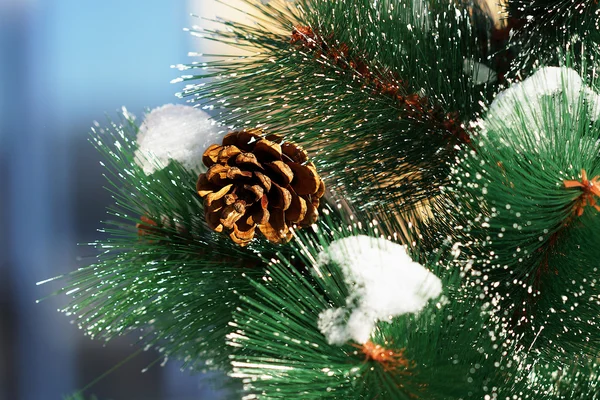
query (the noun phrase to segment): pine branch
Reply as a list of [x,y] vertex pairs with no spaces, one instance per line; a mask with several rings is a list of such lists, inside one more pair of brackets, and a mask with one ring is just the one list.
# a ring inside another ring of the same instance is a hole
[[113,194],[115,205],[108,210],[115,220],[107,223],[106,239],[90,244],[102,251],[98,261],[71,274],[68,285],[61,291],[74,297],[72,304],[64,310],[68,315],[75,314],[77,323],[91,336],[107,339],[133,331],[140,331],[140,343],[158,347],[165,357],[175,357],[184,360],[188,366],[195,368],[227,365],[227,354],[223,341],[232,312],[238,302],[238,296],[233,294],[232,288],[244,294],[250,289],[243,275],[254,276],[259,273],[261,260],[257,253],[270,247],[258,240],[246,251],[227,239],[214,233],[206,224],[201,200],[195,191],[197,175],[173,161],[148,177],[134,159],[136,126],[133,121],[124,119],[121,125],[113,123],[108,131],[93,132],[92,140],[108,164],[109,189]]
[[[243,379],[248,395],[263,399],[297,397],[299,392],[305,399],[342,398],[346,399],[383,398],[408,399],[420,398],[435,399],[458,399],[469,393],[478,398],[519,390],[525,394],[529,389],[511,381],[511,377],[520,375],[516,363],[505,362],[513,356],[513,349],[502,346],[487,321],[489,315],[481,309],[485,304],[479,299],[477,291],[471,291],[463,284],[459,268],[446,268],[438,256],[432,255],[427,265],[443,278],[445,291],[444,300],[431,304],[416,315],[407,314],[379,323],[371,340],[363,344],[349,342],[341,346],[328,343],[318,326],[319,313],[328,309],[347,306],[348,290],[339,266],[319,263],[319,254],[337,239],[361,233],[385,237],[392,233],[379,230],[383,224],[369,224],[359,218],[350,226],[341,226],[325,218],[316,230],[316,237],[308,237],[302,230],[290,245],[311,273],[307,276],[297,271],[289,258],[280,254],[271,260],[264,279],[251,281],[257,295],[241,297],[246,306],[238,308],[234,316],[233,331],[229,336],[230,345],[234,348],[232,376]],[[481,351],[492,347],[498,351]],[[500,347],[506,351],[502,357]]]
[[[531,354],[521,361],[526,368],[523,374],[516,379],[528,385],[533,385],[537,388],[536,396],[540,398],[548,398],[564,400],[596,400],[600,398],[600,380],[598,376],[598,361],[597,356],[592,358],[571,354],[567,357],[563,357],[541,362],[536,354]],[[573,358],[579,359],[573,363]]]
[[[550,357],[560,354],[596,354],[600,348],[600,342],[596,333],[600,308],[599,293],[589,268],[600,255],[600,232],[598,228],[593,181],[578,176],[583,168],[591,178],[599,173],[597,140],[600,136],[600,129],[595,100],[587,88],[578,88],[572,75],[568,75],[558,76],[559,90],[546,94],[504,94],[482,122],[483,127],[474,151],[461,154],[454,172],[454,183],[451,189],[459,208],[456,218],[432,228],[444,233],[453,231],[452,225],[460,227],[458,234],[448,234],[463,252],[463,257],[486,276],[489,283],[483,285],[484,291],[499,304],[498,319],[525,348],[531,348]],[[550,86],[553,78],[547,78]]]
[[[375,204],[392,205],[407,210],[423,200],[434,199],[439,187],[447,178],[449,160],[453,159],[456,145],[471,140],[462,124],[479,111],[479,101],[490,93],[491,87],[473,84],[471,75],[464,73],[465,59],[480,60],[475,38],[470,36],[471,28],[468,10],[451,2],[427,2],[428,14],[416,13],[410,6],[394,7],[387,2],[320,1],[299,1],[295,6],[278,2],[264,6],[249,0],[256,9],[257,26],[226,23],[227,31],[196,32],[223,43],[258,50],[233,62],[213,61],[202,65],[205,75],[186,76],[185,80],[214,79],[210,82],[189,86],[183,93],[200,103],[221,110],[221,119],[228,125],[262,127],[300,143],[315,154],[319,171],[339,186],[353,203],[369,207]],[[370,27],[382,35],[369,35]]]
[[408,94],[410,90],[408,84],[391,71],[382,71],[372,72],[366,62],[364,55],[352,54],[352,50],[346,43],[340,43],[331,35],[325,37],[315,32],[308,26],[295,26],[291,38],[292,45],[296,45],[307,53],[312,54],[316,60],[325,59],[338,69],[346,71],[350,75],[350,79],[358,83],[362,89],[369,90],[376,96],[386,96],[396,101],[400,119],[414,120],[430,126],[430,129],[442,132],[449,137],[449,144],[469,144],[471,140],[469,135],[458,120],[458,113],[454,112],[444,115],[439,106],[430,104],[429,99],[425,96],[415,93]]

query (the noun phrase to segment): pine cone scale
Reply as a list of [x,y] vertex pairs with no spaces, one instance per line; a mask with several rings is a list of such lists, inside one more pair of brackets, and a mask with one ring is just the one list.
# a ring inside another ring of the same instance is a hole
[[215,202],[206,207],[205,216],[208,227],[216,232],[222,232],[223,226],[220,221],[220,217],[223,206],[221,202]]
[[221,214],[220,222],[225,228],[229,229],[233,229],[234,225],[239,219],[243,217],[246,211],[245,202],[241,201],[237,201],[237,202],[224,208]]
[[224,197],[228,193],[232,186],[232,184],[225,186],[221,189],[219,191],[210,193],[206,196],[206,200],[205,200],[208,205],[211,205],[215,200],[219,200]]
[[286,142],[282,144],[281,148],[283,153],[289,160],[300,164],[305,162],[308,160],[307,153],[294,144]]
[[252,178],[253,175],[252,172],[246,171],[244,171],[237,167],[229,167],[228,171],[227,172],[226,177],[231,180],[236,180],[236,178]]
[[265,195],[262,200],[251,207],[250,216],[247,220],[249,224],[258,224],[258,225],[267,223],[270,217],[270,214],[268,210],[268,201]]
[[206,174],[206,178],[210,183],[221,186],[227,182],[224,181],[228,178],[228,174],[230,167],[221,165],[219,164],[215,164],[209,168]]
[[306,200],[299,196],[294,192],[292,192],[292,196],[291,203],[286,216],[290,222],[297,223],[301,222],[305,217],[308,210],[307,204]]
[[317,193],[320,183],[322,182],[316,170],[313,166],[302,165],[291,161],[288,165],[293,172],[294,179],[290,184],[299,195],[311,195]]
[[288,242],[291,238],[291,233],[288,227],[285,222],[284,211],[280,210],[274,209],[270,216],[268,223],[257,225],[262,234],[270,241],[274,243],[284,243]]
[[240,149],[233,145],[229,146],[223,146],[218,155],[218,162],[221,163],[226,163],[231,159],[235,159],[240,154],[242,154],[242,151]]
[[196,190],[201,197],[205,197],[206,196],[212,192],[220,190],[219,189],[219,187],[209,182],[206,176],[206,174],[201,174],[203,175],[200,175],[196,185]]
[[294,173],[290,167],[282,161],[276,161],[265,164],[270,170],[273,174],[272,176],[279,185],[283,187],[287,187],[291,182],[294,177]]
[[262,166],[258,161],[255,155],[251,153],[240,153],[235,159],[235,163],[240,167],[250,168],[253,167],[261,170],[265,170]]
[[263,196],[265,191],[263,187],[257,184],[253,185],[247,185],[247,184],[243,186],[247,193],[251,193],[253,195],[253,199],[251,202],[253,203],[260,200]]
[[251,225],[247,223],[241,223],[237,224],[234,224],[234,229],[230,236],[235,243],[240,244],[248,242],[252,240],[255,234],[256,225]]
[[270,178],[262,173],[255,171],[254,174],[259,180],[263,188],[268,192],[270,191],[272,184],[272,182]]
[[202,159],[205,166],[209,167],[209,168],[216,164],[218,160],[218,156],[221,148],[222,147],[216,144],[210,145],[203,155],[203,159]]
[[285,211],[289,206],[291,202],[291,196],[290,192],[286,189],[274,183],[273,182],[272,190],[269,192],[268,197],[269,207],[281,209]]
[[266,139],[262,139],[256,143],[253,151],[257,158],[264,162],[269,161],[281,159],[282,155],[281,145]]

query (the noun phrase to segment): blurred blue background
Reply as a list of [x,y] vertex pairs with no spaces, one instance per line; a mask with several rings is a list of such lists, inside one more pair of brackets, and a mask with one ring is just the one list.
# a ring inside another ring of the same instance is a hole
[[[60,281],[36,287],[35,283],[72,270],[88,262],[95,250],[75,244],[93,241],[111,198],[103,188],[99,156],[87,141],[89,128],[94,120],[104,123],[106,114],[114,117],[123,104],[141,120],[143,109],[178,101],[173,94],[182,88],[168,83],[180,74],[169,65],[188,62],[187,51],[202,51],[202,43],[183,32],[182,28],[198,22],[190,19],[189,12],[200,12],[202,1],[166,0],[0,0],[0,400],[35,400],[58,399],[83,387],[136,351],[133,336],[104,344],[87,339],[64,315],[56,312],[68,299],[53,297],[36,305],[36,300],[46,296],[59,287]],[[159,356],[148,350],[133,358],[87,391],[102,400],[161,399],[171,400],[224,398],[223,393],[211,392],[211,378],[182,372],[176,363],[153,367],[144,373],[140,372]]]

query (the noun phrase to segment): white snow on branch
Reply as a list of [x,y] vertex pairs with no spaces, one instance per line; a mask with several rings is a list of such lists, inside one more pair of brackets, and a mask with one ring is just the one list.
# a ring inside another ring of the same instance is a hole
[[[600,118],[600,95],[587,86],[575,70],[565,67],[543,67],[522,82],[512,84],[509,88],[498,94],[490,106],[486,119],[500,121],[505,124],[516,124],[527,123],[529,130],[538,131],[543,120],[543,116],[550,112],[560,115],[565,106],[573,116],[579,116],[585,107],[589,117],[593,122]],[[548,100],[552,100],[554,109],[548,110]]]
[[215,122],[208,114],[201,110],[190,106],[168,104],[154,109],[146,115],[145,119],[140,127],[137,137],[138,148],[135,153],[135,161],[148,175],[167,166],[170,160],[175,160],[181,163],[187,169],[198,171],[202,168],[202,156],[207,147],[214,143],[220,143],[223,135]]
[[413,261],[407,253],[405,247],[385,239],[359,235],[333,241],[328,248],[320,253],[318,261],[319,266],[336,263],[341,269],[350,292],[345,307],[324,310],[319,315],[318,326],[330,344],[342,345],[351,339],[361,344],[368,341],[378,321],[390,322],[393,317],[408,313],[415,313],[423,309],[430,299],[438,297],[442,291],[441,280],[421,265]]

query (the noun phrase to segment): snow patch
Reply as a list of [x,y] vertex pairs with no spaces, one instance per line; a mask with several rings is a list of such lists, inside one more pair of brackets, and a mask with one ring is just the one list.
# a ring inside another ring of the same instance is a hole
[[168,104],[154,109],[146,115],[145,119],[140,127],[137,137],[137,143],[138,147],[135,153],[135,161],[144,171],[148,175],[167,166],[170,160],[175,160],[181,163],[185,168],[196,171],[200,171],[202,167],[202,156],[207,147],[214,143],[220,143],[223,136],[216,123],[205,111],[189,106]]
[[572,115],[577,116],[584,110],[580,107],[586,107],[591,120],[596,122],[600,117],[600,95],[585,85],[581,77],[575,70],[565,67],[543,67],[522,82],[512,84],[509,88],[498,94],[490,106],[486,119],[494,119],[509,124],[521,124],[524,120],[529,126],[530,130],[539,131],[540,127],[532,125],[539,124],[540,118],[548,112],[547,105],[544,101],[549,96],[554,97],[554,104],[558,115],[562,114],[561,110],[565,102]]
[[413,261],[407,253],[405,247],[385,239],[359,235],[333,241],[328,248],[319,254],[318,265],[336,264],[342,269],[345,282],[350,292],[345,307],[324,310],[319,314],[318,327],[330,344],[342,345],[351,339],[361,344],[368,341],[378,321],[390,322],[393,317],[408,313],[415,313],[423,309],[430,299],[438,297],[442,292],[441,280],[421,265]]

